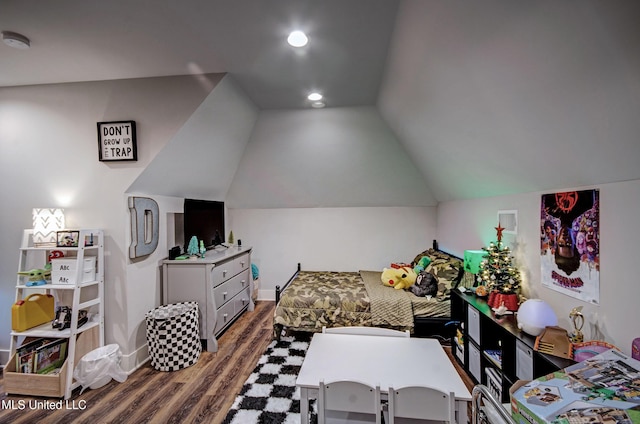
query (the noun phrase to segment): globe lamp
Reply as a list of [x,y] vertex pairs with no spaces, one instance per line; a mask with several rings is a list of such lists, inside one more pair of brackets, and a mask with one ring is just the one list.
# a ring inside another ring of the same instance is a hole
[[536,337],[542,333],[547,326],[556,326],[558,323],[557,317],[551,306],[541,299],[529,299],[520,305],[517,315],[518,328],[528,334]]

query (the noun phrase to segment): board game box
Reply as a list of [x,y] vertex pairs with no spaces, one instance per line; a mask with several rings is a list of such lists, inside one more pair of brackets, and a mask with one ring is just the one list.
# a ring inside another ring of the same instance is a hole
[[614,349],[611,349],[566,368],[561,372],[557,372],[526,383],[514,391],[511,397],[512,418],[519,423],[552,423],[557,424],[580,423],[640,423],[640,362]]

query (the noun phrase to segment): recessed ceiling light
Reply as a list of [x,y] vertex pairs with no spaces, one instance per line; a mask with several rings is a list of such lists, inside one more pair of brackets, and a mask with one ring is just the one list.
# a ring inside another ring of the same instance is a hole
[[308,95],[308,99],[311,101],[318,101],[322,99],[323,98],[322,94],[321,94],[317,92],[313,92]]
[[26,37],[20,34],[8,31],[2,31],[3,42],[8,46],[19,49],[28,49],[30,46],[30,40]]
[[308,42],[308,37],[301,31],[294,31],[292,32],[291,32],[287,39],[288,42],[291,46],[296,47],[301,47],[305,46]]

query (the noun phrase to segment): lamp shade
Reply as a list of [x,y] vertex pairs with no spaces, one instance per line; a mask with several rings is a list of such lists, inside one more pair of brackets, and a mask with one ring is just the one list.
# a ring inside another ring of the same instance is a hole
[[473,274],[478,274],[480,271],[480,265],[484,259],[486,252],[483,250],[464,250],[464,270]]
[[520,305],[517,316],[518,328],[530,335],[537,336],[541,334],[547,326],[556,326],[558,323],[557,317],[551,306],[541,299],[529,299]]
[[64,209],[50,208],[33,208],[33,237],[34,247],[56,245],[56,232],[64,229],[65,225]]

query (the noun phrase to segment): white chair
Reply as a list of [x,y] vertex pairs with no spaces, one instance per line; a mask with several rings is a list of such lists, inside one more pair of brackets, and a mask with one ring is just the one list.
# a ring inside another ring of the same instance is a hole
[[348,424],[372,423],[381,424],[381,412],[380,389],[379,385],[373,387],[363,383],[352,381],[338,381],[326,383],[322,380],[319,385],[318,408],[318,424],[335,423],[350,423]]
[[408,330],[402,331],[379,327],[352,326],[327,328],[323,325],[322,329],[322,333],[335,334],[368,335],[398,337],[410,337],[410,331]]
[[385,424],[415,423],[417,419],[419,423],[430,422],[449,423],[455,424],[455,397],[454,393],[447,393],[430,387],[422,386],[413,386],[396,389],[389,387],[388,400],[388,409],[384,412]]

